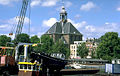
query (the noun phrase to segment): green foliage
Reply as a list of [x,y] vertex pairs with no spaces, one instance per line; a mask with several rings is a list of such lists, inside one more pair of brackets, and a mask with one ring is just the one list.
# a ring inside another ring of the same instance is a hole
[[52,51],[52,47],[54,43],[53,44],[53,39],[51,38],[47,35],[42,35],[41,40],[41,44],[38,44],[38,46],[35,46],[34,49],[35,52],[40,52],[51,53]]
[[56,53],[63,53],[66,57],[67,59],[69,56],[70,52],[66,45],[63,43],[64,42],[60,40],[56,42],[53,46],[53,51],[51,52]]
[[23,43],[30,43],[30,39],[28,34],[23,33],[18,35],[17,34],[16,40],[15,38],[13,42],[16,43],[22,42]]
[[82,57],[80,58],[85,58],[88,54],[89,51],[88,48],[87,48],[85,43],[83,43],[79,46],[78,47],[78,51],[77,49],[78,54]]
[[34,37],[33,35],[30,39],[31,43],[40,43],[40,40],[36,34]]
[[1,35],[0,38],[0,46],[6,46],[7,41],[8,42],[11,42],[11,38],[6,36],[7,35]]
[[101,38],[101,41],[99,45],[98,44],[97,53],[97,57],[100,58],[110,60],[116,58],[120,58],[120,38],[118,37],[118,33],[114,32],[107,32],[105,35],[101,36],[100,40]]
[[96,58],[96,53],[93,49],[91,52],[91,56],[92,58]]
[[37,44],[39,45],[32,47],[34,52],[39,53],[43,52],[45,51],[41,50],[41,44]]
[[49,38],[51,37],[47,35],[43,35],[41,38],[41,44],[42,42],[41,49],[42,51],[46,53],[51,53],[52,47],[54,43],[52,38]]
[[50,36],[46,35],[43,35],[41,38],[41,44],[38,44],[38,46],[36,46],[33,48],[35,52],[39,52],[50,53],[64,53],[62,54],[66,55],[67,58],[69,55],[69,50],[63,42],[64,41],[59,40],[61,41],[58,41],[54,44],[52,37],[51,39]]

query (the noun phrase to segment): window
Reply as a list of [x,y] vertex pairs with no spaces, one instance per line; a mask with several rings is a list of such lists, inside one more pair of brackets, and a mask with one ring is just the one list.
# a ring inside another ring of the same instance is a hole
[[74,48],[75,50],[75,45]]
[[73,45],[72,48],[73,50]]
[[24,65],[22,63],[20,66],[20,69],[23,69]]
[[28,65],[28,69],[31,69],[31,65]]
[[25,69],[27,69],[27,65],[25,63],[24,68]]

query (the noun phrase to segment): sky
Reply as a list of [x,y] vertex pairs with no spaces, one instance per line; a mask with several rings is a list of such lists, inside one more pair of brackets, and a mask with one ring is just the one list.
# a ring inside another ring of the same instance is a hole
[[[66,10],[68,14],[68,21],[72,23],[79,31],[79,32],[83,34],[83,39],[90,38],[98,38],[105,34],[107,32],[117,32],[120,37],[120,0],[31,0],[29,5],[27,11],[22,32],[25,33],[29,34],[31,36],[37,35],[40,36],[46,32],[54,23],[60,20],[60,18],[59,14],[62,6],[64,5]],[[2,35],[4,34],[8,36],[8,35],[12,30],[13,26],[17,25],[18,18],[20,13],[20,11],[22,4],[22,0],[0,0],[0,35]],[[30,23],[30,33],[28,33],[29,27],[29,21]],[[30,18],[29,16],[30,13]],[[16,30],[15,28],[14,31]]]

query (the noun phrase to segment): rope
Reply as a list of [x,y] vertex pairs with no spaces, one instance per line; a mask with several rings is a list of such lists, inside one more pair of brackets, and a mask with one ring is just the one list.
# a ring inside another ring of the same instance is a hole
[[30,37],[30,26],[31,14],[31,5],[30,7],[31,0],[29,0],[29,24],[28,33]]

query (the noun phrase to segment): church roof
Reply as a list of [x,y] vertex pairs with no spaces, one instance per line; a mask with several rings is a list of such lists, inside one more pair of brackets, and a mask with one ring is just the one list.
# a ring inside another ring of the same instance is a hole
[[62,22],[57,22],[45,33],[48,34],[78,34],[82,35],[70,22],[66,22],[62,24]]

